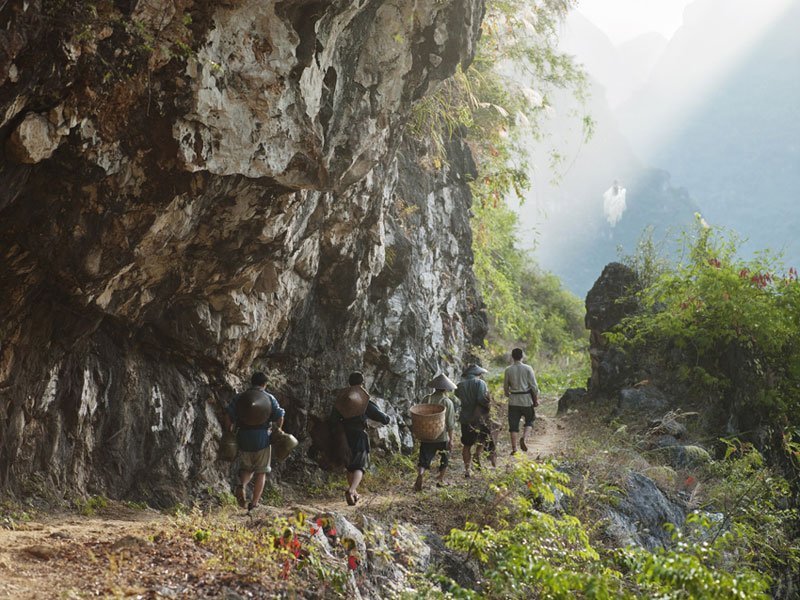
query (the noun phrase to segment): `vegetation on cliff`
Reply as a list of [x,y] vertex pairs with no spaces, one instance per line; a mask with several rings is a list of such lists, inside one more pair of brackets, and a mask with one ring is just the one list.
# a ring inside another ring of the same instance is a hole
[[646,284],[637,295],[643,311],[626,320],[615,340],[635,352],[645,351],[680,380],[689,383],[696,394],[708,398],[725,417],[734,416],[740,431],[754,432],[760,428],[791,428],[787,435],[796,435],[800,405],[800,284],[796,267],[785,268],[766,252],[754,260],[744,260],[737,256],[737,241],[735,237],[699,224],[687,238],[684,259],[674,266],[654,259],[652,252],[644,251],[633,262]]
[[[510,344],[524,346],[529,355],[539,355],[539,363],[570,369],[570,380],[585,378],[583,311],[580,300],[564,289],[557,278],[540,270],[531,255],[518,249],[519,219],[506,202],[513,195],[520,197],[529,184],[526,152],[520,143],[522,136],[541,137],[540,123],[553,109],[548,96],[554,89],[569,89],[580,98],[585,92],[585,75],[570,57],[557,50],[557,26],[575,4],[574,0],[552,0],[534,5],[518,0],[489,1],[475,60],[466,70],[460,70],[435,93],[418,103],[412,116],[410,134],[421,139],[433,133],[432,166],[441,166],[443,141],[452,136],[464,136],[472,150],[477,172],[470,184],[474,199],[473,240],[474,268],[492,325],[488,340],[490,355],[503,357]],[[591,118],[584,117],[585,132],[589,136],[592,126]]]

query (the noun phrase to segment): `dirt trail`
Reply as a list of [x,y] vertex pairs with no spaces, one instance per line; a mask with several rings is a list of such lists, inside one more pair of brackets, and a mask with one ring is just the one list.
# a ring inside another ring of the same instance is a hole
[[[120,586],[113,581],[114,560],[109,557],[122,552],[145,554],[144,547],[152,556],[154,544],[150,541],[158,532],[171,527],[171,517],[153,510],[132,509],[120,504],[114,503],[92,516],[61,514],[39,517],[32,521],[19,524],[16,530],[0,529],[0,597],[16,600],[52,597],[104,597],[113,596],[150,598],[163,597],[159,592],[159,569],[187,572],[187,577],[202,577],[198,569],[206,557],[191,544],[163,551],[137,567],[143,576],[138,586]],[[413,470],[406,479],[402,475],[391,485],[375,480],[375,475],[368,473],[362,499],[356,507],[347,506],[342,495],[334,489],[328,497],[307,497],[301,489],[286,493],[284,508],[299,507],[310,513],[335,512],[357,522],[359,514],[405,521],[445,533],[452,527],[463,525],[465,492],[478,490],[484,477],[479,471],[471,480],[464,480],[460,452],[455,449],[447,476],[448,488],[436,488],[429,477],[424,492],[416,494],[411,491],[414,478]],[[529,442],[527,457],[537,459],[560,455],[569,444],[568,429],[563,420],[555,416],[555,400],[543,402]],[[498,435],[498,469],[505,469],[522,455],[510,456],[508,432],[501,426]],[[247,523],[249,518],[242,513],[242,522]],[[136,559],[124,558],[133,564]]]
[[16,530],[0,529],[0,598],[26,599],[52,597],[60,597],[65,590],[82,588],[82,574],[70,568],[69,561],[59,560],[69,555],[79,546],[105,541],[120,548],[140,542],[159,525],[166,523],[168,517],[156,511],[127,509],[123,506],[118,506],[93,516],[84,516],[73,514],[52,515],[19,524]]

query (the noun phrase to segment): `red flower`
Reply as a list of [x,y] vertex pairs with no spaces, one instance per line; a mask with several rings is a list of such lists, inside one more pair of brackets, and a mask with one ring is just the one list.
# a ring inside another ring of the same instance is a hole
[[357,558],[353,555],[348,556],[348,568],[353,571],[358,567],[358,562]]

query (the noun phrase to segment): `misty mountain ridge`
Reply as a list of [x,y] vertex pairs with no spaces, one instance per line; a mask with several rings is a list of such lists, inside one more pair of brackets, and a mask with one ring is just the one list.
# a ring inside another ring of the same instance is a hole
[[[800,56],[795,31],[800,30],[800,5],[779,21],[768,34],[719,81],[703,102],[677,102],[681,81],[698,80],[711,70],[718,51],[705,49],[714,31],[713,17],[730,3],[719,0],[699,0],[686,8],[685,24],[668,43],[658,34],[646,34],[616,47],[605,34],[580,14],[572,14],[565,25],[562,48],[575,56],[589,74],[591,97],[586,106],[574,108],[589,113],[596,122],[595,136],[585,145],[575,118],[565,109],[547,125],[551,141],[566,158],[557,169],[558,184],[550,183],[546,152],[532,142],[529,147],[535,183],[519,211],[524,228],[537,230],[536,258],[543,267],[559,275],[568,287],[582,296],[607,262],[618,258],[618,249],[631,254],[644,229],[652,227],[658,241],[690,228],[698,211],[713,225],[729,228],[750,239],[744,251],[768,247],[777,251],[787,247],[787,261],[795,254],[791,229],[800,216],[795,200],[800,184],[799,138],[800,81],[790,75]],[[616,180],[627,189],[625,212],[613,228],[603,215],[603,194]],[[744,7],[742,13],[723,20],[731,29],[718,35],[728,43],[744,38],[741,32],[757,7]],[[658,149],[654,143],[675,108],[680,120],[668,127],[668,140]],[[561,106],[568,98],[557,98]],[[699,107],[684,111],[686,105]]]

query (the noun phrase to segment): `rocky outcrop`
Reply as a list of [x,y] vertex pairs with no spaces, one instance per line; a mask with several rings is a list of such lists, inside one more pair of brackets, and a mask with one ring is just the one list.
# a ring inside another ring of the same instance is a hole
[[653,480],[639,473],[630,473],[625,483],[625,493],[614,506],[607,509],[606,534],[615,546],[622,547],[634,544],[650,550],[671,545],[672,541],[671,533],[664,525],[669,523],[678,528],[683,526],[686,516],[686,508],[670,499],[658,488]]
[[[213,459],[219,410],[252,366],[269,370],[271,388],[288,411],[286,429],[303,438],[310,418],[328,413],[331,393],[353,368],[364,369],[373,394],[402,411],[437,369],[453,373],[468,345],[481,340],[486,325],[471,270],[470,197],[464,166],[471,164],[467,147],[455,139],[447,150],[454,166],[431,172],[420,166],[418,146],[402,138],[402,124],[413,102],[471,58],[482,12],[481,2],[299,2],[151,0],[66,7],[55,20],[50,3],[9,1],[0,8],[3,43],[0,50],[0,133],[5,141],[0,198],[0,299],[5,308],[0,330],[0,486],[21,492],[28,481],[42,481],[58,490],[144,498],[167,504],[225,476]],[[292,460],[302,460],[304,444]]]
[[586,296],[585,304],[586,308],[585,327],[590,330],[590,340],[591,376],[589,382],[589,393],[592,397],[607,396],[617,393],[631,379],[633,368],[630,359],[619,349],[608,344],[604,334],[620,323],[622,319],[638,309],[634,294],[637,286],[637,278],[634,271],[621,263],[609,263]]

